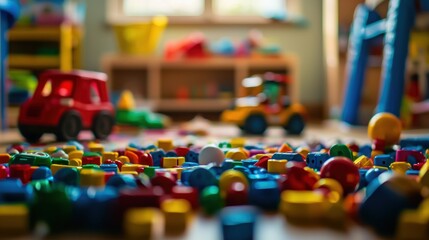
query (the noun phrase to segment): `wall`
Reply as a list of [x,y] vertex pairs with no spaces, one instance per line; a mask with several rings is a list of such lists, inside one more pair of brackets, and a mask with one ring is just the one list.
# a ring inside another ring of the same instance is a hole
[[[313,105],[322,106],[324,99],[325,74],[323,64],[322,15],[322,1],[318,0],[302,0],[302,8],[303,14],[308,21],[308,26],[303,28],[299,27],[280,25],[274,26],[264,26],[260,28],[265,37],[271,42],[280,45],[285,53],[295,53],[300,59],[300,70],[298,82],[300,80],[300,94],[301,102],[308,105]],[[106,1],[102,1],[86,0],[87,6],[87,13],[85,27],[84,54],[84,67],[89,70],[100,70],[100,61],[103,54],[110,52],[114,52],[116,48],[114,36],[110,28],[106,23],[105,11],[106,7]],[[206,26],[202,27],[194,26],[169,26],[164,34],[160,47],[167,41],[183,37],[194,31],[202,30],[208,39],[213,41],[217,40],[222,36],[227,36],[234,40],[241,40],[253,26],[219,26]]]

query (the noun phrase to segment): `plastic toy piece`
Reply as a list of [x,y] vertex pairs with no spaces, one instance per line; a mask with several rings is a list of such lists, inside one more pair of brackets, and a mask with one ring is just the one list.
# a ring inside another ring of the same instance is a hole
[[307,166],[317,170],[321,170],[320,169],[325,161],[327,161],[330,157],[328,153],[311,152],[307,155],[306,160]]
[[[400,214],[403,210],[410,209],[416,209],[419,205],[422,199],[419,186],[417,182],[405,176],[401,175],[387,173],[383,173],[368,185],[365,198],[360,206],[358,211],[360,219],[366,224],[374,228],[377,233],[384,236],[394,236]],[[379,207],[381,203],[383,207]]]
[[427,188],[429,188],[429,161],[427,161],[420,170],[419,173],[419,183]]
[[220,214],[220,221],[221,221],[223,240],[235,240],[254,239],[255,225],[257,221],[257,216],[258,214],[255,208],[248,206],[242,206],[238,207],[228,207],[223,209]]
[[[107,76],[102,73],[80,71],[64,72],[51,70],[44,72],[41,76],[38,82],[38,86],[33,96],[21,106],[18,121],[18,126],[21,133],[26,140],[30,142],[37,142],[43,134],[48,132],[55,133],[58,141],[77,139],[81,130],[90,128],[97,139],[106,139],[112,131],[114,124],[114,109],[109,100],[106,83]],[[75,91],[75,89],[80,89],[80,91]]]
[[371,159],[365,156],[361,156],[357,158],[352,162],[359,168],[364,168],[369,169],[367,168],[372,168],[374,165]]
[[218,181],[211,171],[208,170],[203,168],[196,168],[190,173],[188,181],[189,186],[194,187],[201,191],[202,190],[209,186],[212,186],[217,185]]
[[276,181],[272,180],[265,181],[256,181],[252,183],[249,192],[249,201],[251,204],[264,210],[273,211],[277,210],[280,202],[280,190],[278,185]]
[[172,190],[172,189],[176,184],[176,182],[174,178],[170,175],[166,175],[162,176],[156,176],[150,179],[153,186],[157,186],[161,187],[166,194],[170,194]]
[[7,235],[11,235],[24,234],[28,232],[30,227],[29,220],[29,211],[27,206],[23,204],[2,204],[0,207],[0,220],[2,223],[0,226],[0,231],[7,236]]
[[181,166],[185,161],[185,158],[183,157],[164,157],[162,161],[163,163],[163,168],[172,168],[177,166]]
[[286,177],[281,178],[279,179],[280,185],[280,190],[313,190],[314,184],[318,181],[320,177],[312,171],[308,171],[301,163],[295,162],[288,162],[286,165]]
[[245,151],[244,151],[240,149],[232,149],[228,151],[225,156],[226,158],[231,159],[237,161],[243,160],[248,158],[248,156]]
[[332,178],[338,181],[342,186],[344,191],[344,195],[354,192],[359,183],[360,176],[358,168],[353,163],[349,158],[343,157],[333,157],[324,163],[320,171],[320,178]]
[[286,99],[284,91],[287,80],[283,75],[267,72],[262,78],[257,76],[244,79],[242,83],[249,96],[236,99],[233,110],[225,110],[221,116],[221,121],[236,124],[243,130],[249,133],[259,135],[263,134],[269,125],[277,125],[281,126],[290,134],[300,134],[303,130],[305,126],[304,118],[306,111],[302,105],[295,103],[291,103]]
[[350,160],[354,160],[352,151],[345,145],[343,144],[335,144],[330,148],[329,153],[331,157],[340,156],[346,157],[350,159]]
[[213,163],[219,166],[222,164],[225,158],[225,156],[222,150],[219,148],[215,146],[207,145],[200,150],[198,158],[198,161],[200,165],[206,165],[210,163]]
[[268,159],[267,170],[270,173],[275,173],[282,174],[286,173],[286,166],[287,160],[276,160],[270,159],[269,161]]
[[190,216],[191,206],[187,200],[181,199],[168,199],[163,201],[161,205],[161,209],[164,215],[165,229],[166,234],[181,234],[185,232],[187,228]]
[[378,113],[372,117],[368,125],[368,135],[370,139],[375,140],[380,140],[384,141],[387,146],[393,145],[399,142],[400,137],[402,129],[402,124],[400,120],[394,115],[390,113]]
[[183,199],[189,202],[192,208],[192,209],[196,209],[199,205],[199,196],[197,191],[195,188],[184,186],[174,186],[171,191],[171,197],[175,199]]
[[246,186],[243,183],[239,182],[234,182],[230,187],[227,192],[226,194],[225,201],[226,206],[230,206],[245,205],[248,203],[248,190]]
[[227,193],[228,189],[230,189],[232,184],[235,182],[239,182],[243,183],[246,188],[249,186],[248,180],[242,172],[235,170],[227,170],[220,176],[219,181],[219,188],[222,196],[225,197]]
[[200,203],[203,211],[208,215],[212,215],[216,213],[221,210],[221,209],[224,205],[223,199],[222,199],[219,188],[216,186],[210,186],[203,189],[200,195]]
[[135,239],[154,239],[161,234],[157,230],[157,225],[161,220],[161,214],[159,209],[153,208],[135,208],[127,211],[124,218],[123,228],[127,237]]
[[390,169],[391,169],[395,172],[399,174],[405,175],[407,170],[411,169],[411,164],[410,164],[406,162],[394,162],[390,165]]
[[104,171],[102,171],[91,169],[84,169],[80,171],[80,185],[86,187],[91,187],[89,186],[98,187],[103,187],[105,184]]
[[413,169],[418,170],[421,168],[426,161],[426,157],[424,156],[422,152],[418,151],[409,150],[405,150],[401,149],[403,150],[397,150],[396,153],[396,161],[404,161],[409,163],[412,165]]
[[335,192],[337,193],[339,197],[343,196],[343,191],[342,187],[340,183],[334,179],[330,178],[323,178],[314,184],[314,189],[326,189],[330,192]]
[[382,167],[386,168],[390,167],[390,164],[394,162],[393,158],[389,155],[385,154],[383,154],[375,156],[374,161],[374,166],[377,167]]
[[0,156],[0,164],[9,163],[9,162],[11,158],[11,156],[9,154],[5,153],[1,153]]

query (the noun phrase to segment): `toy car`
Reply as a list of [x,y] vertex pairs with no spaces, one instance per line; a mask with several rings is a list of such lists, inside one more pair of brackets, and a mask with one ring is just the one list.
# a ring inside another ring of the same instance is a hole
[[247,78],[243,80],[242,84],[249,96],[236,99],[232,109],[224,111],[221,116],[221,121],[235,124],[239,126],[242,130],[251,134],[263,134],[269,125],[277,125],[281,126],[290,134],[300,134],[303,130],[305,126],[305,119],[306,109],[301,105],[296,103],[291,104],[288,98],[284,94],[286,87],[287,79],[282,75],[268,72],[264,74],[263,79],[258,76]]
[[97,139],[106,139],[112,131],[114,124],[114,109],[113,104],[109,101],[109,97],[106,86],[107,76],[103,73],[84,71],[79,71],[63,72],[56,70],[50,70],[45,72],[41,75],[36,89],[32,97],[21,106],[18,119],[18,127],[20,132],[25,139],[30,142],[38,141],[44,133],[54,133],[58,141],[64,141],[76,139],[81,130],[89,128]]

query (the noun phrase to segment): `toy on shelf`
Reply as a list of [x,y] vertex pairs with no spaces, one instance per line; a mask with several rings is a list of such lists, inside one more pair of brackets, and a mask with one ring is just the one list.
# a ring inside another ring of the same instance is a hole
[[54,133],[59,141],[70,140],[76,139],[81,130],[89,128],[97,139],[106,139],[112,131],[114,124],[114,109],[113,105],[109,100],[106,84],[107,76],[103,73],[84,71],[79,71],[63,72],[56,70],[50,70],[45,72],[40,76],[38,84],[33,96],[21,106],[18,119],[18,126],[19,130],[25,139],[31,142],[37,142],[44,133]]
[[37,85],[37,78],[30,71],[22,70],[10,70],[8,74],[9,76],[8,99],[8,103],[11,105],[17,105],[21,104],[31,97]]
[[248,96],[236,99],[234,105],[233,109],[224,111],[221,116],[221,121],[237,124],[243,131],[253,134],[263,134],[269,125],[277,125],[281,126],[290,134],[300,134],[303,130],[305,126],[305,119],[306,111],[303,106],[297,103],[291,103],[285,93],[286,86],[289,78],[281,74],[268,72],[263,75],[263,78],[256,76],[244,79],[242,85],[247,91]]
[[22,6],[21,15],[17,23],[18,26],[30,26],[34,25],[41,26],[56,26],[60,25],[65,22],[74,24],[78,24],[82,23],[84,18],[85,12],[85,5],[82,1],[70,0],[19,0]]
[[347,81],[341,119],[350,124],[357,124],[358,118],[358,112],[364,80],[366,66],[368,61],[368,52],[375,39],[384,34],[383,67],[382,72],[380,94],[376,112],[389,112],[399,117],[400,113],[400,108],[404,93],[406,59],[408,52],[408,45],[411,29],[414,25],[416,14],[429,11],[429,1],[425,0],[410,1],[404,0],[393,0],[389,2],[389,7],[386,19],[381,19],[380,15],[376,12],[374,7],[362,4],[356,8],[354,20],[349,39],[347,70]]
[[146,109],[142,109],[136,110],[133,94],[128,89],[122,92],[117,104],[116,117],[116,124],[129,125],[144,128],[157,129],[164,128],[169,125],[170,120],[165,116],[160,114],[154,113]]
[[151,54],[155,51],[164,30],[168,23],[168,19],[163,16],[155,16],[151,21],[145,22],[125,24],[115,25],[114,29],[118,46],[121,53],[127,54],[144,55]]
[[207,50],[207,41],[203,33],[197,32],[191,34],[182,40],[176,41],[172,41],[167,43],[165,48],[164,55],[166,59],[170,60],[184,58],[202,58],[209,57],[210,53]]
[[13,25],[19,16],[20,8],[19,4],[15,1],[0,1],[0,63],[1,61],[0,68],[0,107],[1,129],[3,130],[7,128],[7,115],[6,108],[7,104],[6,83],[6,62],[8,55],[8,51],[7,32]]

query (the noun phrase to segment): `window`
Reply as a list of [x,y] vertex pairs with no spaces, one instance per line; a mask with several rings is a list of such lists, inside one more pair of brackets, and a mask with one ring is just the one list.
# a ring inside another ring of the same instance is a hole
[[295,17],[300,15],[300,0],[161,0],[109,0],[108,4],[107,15],[109,22],[112,23],[148,20],[151,16],[160,15],[169,16],[170,20],[169,23],[230,23],[270,23],[273,19],[288,22],[293,21]]
[[56,91],[56,95],[60,97],[71,97],[73,89],[73,81],[71,80],[64,80],[62,81],[61,81]]

